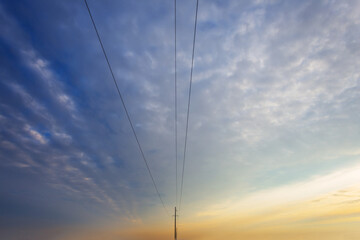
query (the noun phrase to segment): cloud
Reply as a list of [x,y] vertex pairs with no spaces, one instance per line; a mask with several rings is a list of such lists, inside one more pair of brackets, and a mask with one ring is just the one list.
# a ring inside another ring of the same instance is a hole
[[[117,197],[123,193],[115,193],[107,182],[109,180],[102,180],[102,173],[97,173],[97,167],[107,161],[100,159],[96,161],[97,155],[88,158],[89,152],[93,150],[87,146],[91,139],[82,145],[82,137],[79,133],[84,125],[76,126],[81,120],[81,114],[78,110],[73,96],[68,91],[65,79],[59,75],[59,70],[55,66],[53,60],[42,56],[41,50],[33,45],[29,39],[30,33],[19,24],[19,19],[14,18],[1,7],[2,17],[13,27],[8,29],[7,34],[1,34],[2,40],[6,41],[12,54],[11,56],[19,61],[15,63],[17,69],[22,69],[22,74],[17,74],[13,66],[1,69],[4,76],[1,81],[2,90],[7,94],[2,94],[1,117],[2,124],[1,135],[2,167],[11,168],[27,169],[25,174],[30,174],[33,182],[40,174],[47,186],[41,185],[44,192],[52,192],[48,188],[60,193],[60,197],[56,194],[48,197],[49,201],[56,202],[61,213],[56,210],[53,217],[56,221],[64,215],[71,216],[75,219],[93,219],[100,216],[115,217],[119,214],[130,215],[126,209],[120,209],[120,204],[132,205]],[[32,207],[42,201],[41,195],[35,195],[33,200],[24,200],[23,204],[27,204]],[[12,187],[4,187],[4,194],[16,201],[17,197],[12,197]],[[71,208],[77,208],[77,200],[82,202],[76,216],[74,217]],[[24,179],[24,173],[22,177],[15,181],[15,188],[20,188]],[[80,209],[86,206],[93,208],[94,213],[85,213]],[[25,195],[33,192],[35,187],[30,187]],[[14,176],[9,176],[7,181],[12,181]],[[71,199],[71,205],[64,197]],[[117,185],[124,181],[116,180]],[[77,164],[84,161],[87,165]],[[108,174],[110,178],[114,173]]]
[[[207,210],[197,213],[198,216],[214,216],[221,217],[233,215],[236,215],[240,212],[247,215],[256,214],[264,212],[281,207],[291,206],[292,209],[294,204],[302,203],[320,198],[323,202],[326,198],[328,202],[332,199],[339,203],[343,202],[344,198],[338,198],[338,193],[353,188],[353,190],[349,190],[350,194],[356,192],[358,188],[357,184],[360,177],[360,165],[358,164],[321,176],[316,176],[308,180],[294,183],[256,192],[237,198],[233,197],[221,203],[219,203]],[[360,196],[357,194],[354,197],[355,199]],[[324,203],[321,207],[327,207]],[[345,195],[345,199],[350,196]]]
[[76,119],[78,114],[77,115],[76,107],[74,102],[70,96],[64,92],[63,88],[64,88],[51,69],[47,60],[43,58],[32,48],[28,50],[23,50],[22,54],[24,62],[26,62],[29,68],[38,74],[39,78],[43,81],[43,88],[48,90],[52,96],[56,99],[60,106],[68,110],[72,117]]
[[[303,180],[318,174],[322,175],[358,161],[359,123],[359,66],[358,62],[359,4],[354,2],[335,3],[330,1],[308,2],[264,1],[249,2],[229,1],[200,2],[200,6],[188,143],[188,154],[184,183],[184,219],[198,218],[192,214],[215,216],[227,211],[227,205],[259,203],[262,197],[273,196],[272,202],[292,199],[300,201],[300,193],[310,198],[323,191],[332,191],[324,179]],[[38,179],[47,184],[39,185],[40,191],[66,215],[81,215],[84,219],[119,219],[123,222],[139,219],[145,224],[154,221],[165,221],[159,212],[162,208],[155,193],[115,89],[90,21],[83,3],[69,1],[54,3],[26,0],[21,3],[2,3],[0,10],[2,32],[1,38],[0,139],[2,173],[17,173],[5,175],[8,182],[14,182],[13,188],[5,186],[4,195],[13,196],[13,189],[19,189],[27,183]],[[161,194],[167,203],[174,203],[175,166],[174,151],[174,118],[173,19],[172,2],[103,2],[89,1],[122,94]],[[178,34],[178,89],[179,149],[183,148],[187,105],[187,97],[195,5],[192,1],[179,3]],[[244,200],[239,198],[255,191],[258,193]],[[344,177],[342,185],[357,180]],[[32,204],[40,203],[42,194],[38,194]],[[37,190],[35,185],[29,187],[29,195]],[[199,211],[204,205],[213,207]]]
[[30,135],[36,140],[40,143],[42,144],[46,144],[47,142],[43,135],[42,135],[37,131],[33,129],[28,125],[25,126],[25,132],[26,130],[29,134]]

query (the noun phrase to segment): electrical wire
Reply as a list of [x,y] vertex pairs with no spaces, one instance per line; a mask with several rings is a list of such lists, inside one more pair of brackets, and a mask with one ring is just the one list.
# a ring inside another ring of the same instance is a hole
[[111,66],[105,50],[100,36],[98,31],[94,20],[87,2],[87,0],[84,0],[85,3],[90,17],[98,39],[100,44],[105,58],[111,74],[119,96],[129,122],[133,133],[140,151],[145,164],[153,184],[159,198],[163,207],[165,210],[168,216],[170,216],[168,211],[160,194],[157,186],[150,169],[142,148],[139,141],[136,133],[131,119],[126,106],[124,100],[120,91],[115,77]]
[[189,123],[189,119],[190,105],[191,100],[192,80],[193,73],[194,61],[195,45],[197,25],[198,8],[199,0],[197,0],[196,7],[195,21],[194,28],[193,46],[192,53],[192,59],[190,75],[190,83],[188,96],[188,100],[187,117],[186,124],[185,141],[184,146],[183,161],[182,174],[181,183],[180,194],[179,211],[181,208],[182,199],[183,189],[183,185],[185,166],[186,155],[187,145],[188,127]]
[[176,0],[174,0],[174,36],[175,46],[174,51],[175,49],[174,56],[174,67],[175,71],[174,76],[174,88],[175,104],[175,154],[176,182],[176,189],[175,206],[177,206],[178,194],[178,152],[177,133],[177,26],[176,7]]

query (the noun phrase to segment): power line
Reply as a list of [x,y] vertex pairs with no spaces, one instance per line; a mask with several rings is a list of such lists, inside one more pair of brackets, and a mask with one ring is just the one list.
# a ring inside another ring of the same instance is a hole
[[175,67],[174,65],[175,71],[174,75],[175,85],[174,83],[175,90],[174,88],[175,94],[174,92],[175,100],[175,150],[176,178],[176,191],[175,206],[177,206],[178,194],[178,165],[177,161],[178,157],[177,138],[177,33],[177,27],[176,8],[176,0],[174,0],[174,34],[175,46],[174,51],[175,49],[174,56],[174,61]]
[[181,208],[182,197],[183,189],[183,182],[184,178],[185,162],[186,158],[187,142],[188,129],[189,117],[190,103],[191,97],[192,83],[192,79],[194,62],[195,44],[196,36],[197,24],[198,8],[199,0],[197,0],[196,7],[195,21],[193,42],[192,59],[190,77],[190,82],[188,98],[187,118],[186,125],[185,140],[183,158],[183,163],[182,174],[181,185],[180,196],[179,211]]
[[112,68],[109,61],[105,50],[100,36],[99,34],[94,20],[87,2],[87,0],[84,0],[85,3],[90,17],[98,39],[102,49],[104,55],[108,66],[110,71],[115,85],[119,96],[126,114],[128,120],[130,124],[131,128],[136,140],[138,146],[147,169],[152,181],[158,196],[162,204],[162,205],[166,212],[168,216],[170,216],[168,211],[159,192],[156,184],[150,169],[148,163],[141,146],[134,128],[129,114],[123,98],[114,75]]

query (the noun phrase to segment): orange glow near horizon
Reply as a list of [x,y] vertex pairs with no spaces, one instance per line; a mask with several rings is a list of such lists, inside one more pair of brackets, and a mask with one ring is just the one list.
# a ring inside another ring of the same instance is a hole
[[[319,239],[328,239],[332,240],[345,239],[359,239],[360,233],[360,184],[352,184],[360,178],[360,165],[302,182],[258,192],[238,200],[227,200],[222,204],[208,207],[208,210],[196,213],[189,219],[179,224],[179,240],[197,240],[248,239],[261,240],[306,239],[312,240]],[[125,229],[118,229],[114,226],[101,229],[86,229],[75,231],[62,239],[65,240],[90,240],[94,239],[109,240],[121,239],[126,240],[155,239],[160,240],[173,239],[171,223],[161,227],[158,223],[150,224],[138,223],[131,228]],[[258,201],[263,198],[263,205]]]

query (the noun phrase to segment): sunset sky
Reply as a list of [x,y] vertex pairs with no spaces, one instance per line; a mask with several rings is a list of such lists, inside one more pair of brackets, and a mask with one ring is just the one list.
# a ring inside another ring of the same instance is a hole
[[[360,1],[260,0],[255,1],[225,0],[199,0],[199,6],[183,197],[178,222],[179,240],[214,240],[247,239],[251,240],[326,239],[331,240],[360,239]],[[130,240],[151,239],[164,240],[173,238],[173,209],[175,205],[174,78],[174,0],[88,0],[123,97],[161,196],[170,214],[164,210],[152,183],[127,119],[83,0],[48,1],[44,0],[0,0],[0,238],[8,240]],[[196,0],[177,0],[178,145],[178,169],[182,167]]]

